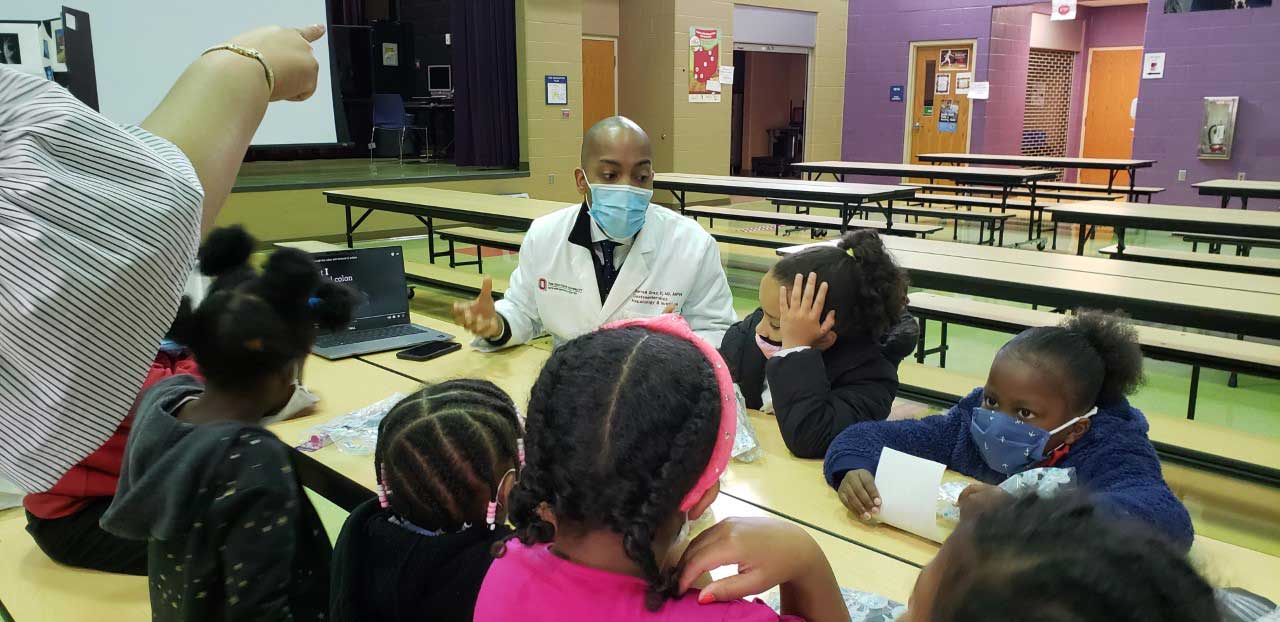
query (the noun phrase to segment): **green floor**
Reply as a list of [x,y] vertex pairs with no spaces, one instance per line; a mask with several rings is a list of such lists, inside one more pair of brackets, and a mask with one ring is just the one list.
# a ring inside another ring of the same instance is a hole
[[[1280,411],[1274,406],[1280,398],[1280,380],[1240,375],[1238,388],[1227,387],[1227,372],[1205,369],[1201,374],[1197,419],[1258,435],[1280,438]],[[1190,366],[1147,359],[1147,381],[1132,401],[1150,416],[1185,417],[1190,379]],[[984,377],[994,354],[1011,335],[956,325],[950,325],[947,368],[975,376]],[[739,314],[744,315],[756,308],[759,279],[772,260],[756,254],[746,255],[726,254],[723,260]],[[450,304],[458,295],[431,289],[431,295],[417,295],[414,301],[415,311],[448,320]],[[1126,237],[1130,245],[1190,250],[1189,245],[1165,233],[1134,231]],[[427,241],[422,237],[364,242],[368,245],[400,244],[410,261],[425,262]],[[503,257],[486,257],[485,272],[506,278],[516,266],[516,256],[512,254]],[[1096,240],[1089,241],[1085,254],[1096,254],[1096,249],[1114,243],[1109,230],[1101,229]],[[1057,252],[1068,252],[1067,247],[1074,249],[1074,231],[1062,227]],[[1026,225],[1014,221],[1010,225],[1006,241],[1023,239]],[[962,227],[959,232],[960,240],[974,241],[977,236],[976,227]],[[773,210],[767,202],[735,203],[734,207]],[[1253,256],[1280,258],[1280,249],[1256,249]],[[932,237],[950,241],[953,232],[949,226]],[[936,345],[937,324],[930,323],[930,345]],[[797,232],[797,243],[803,243],[808,236]],[[717,220],[717,228],[734,226]],[[938,364],[936,355],[927,362]],[[743,229],[759,226],[742,224]]]

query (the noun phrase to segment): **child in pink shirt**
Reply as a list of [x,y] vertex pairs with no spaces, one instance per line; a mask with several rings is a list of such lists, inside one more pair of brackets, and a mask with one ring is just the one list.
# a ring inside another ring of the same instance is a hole
[[[693,539],[681,556],[676,547],[690,521],[699,518],[717,498],[719,477],[727,465],[736,428],[736,402],[727,368],[713,346],[695,336],[681,317],[669,314],[655,318],[623,321],[564,344],[549,359],[531,393],[526,435],[526,462],[510,498],[509,516],[516,529],[486,574],[475,609],[476,622],[604,620],[610,622],[677,620],[775,621],[786,618],[845,622],[849,617],[829,565],[815,542],[799,527],[772,520],[726,520]],[[742,596],[761,592],[781,584],[784,617],[761,603],[742,600]],[[737,564],[741,573],[692,591],[693,584],[710,569]]]

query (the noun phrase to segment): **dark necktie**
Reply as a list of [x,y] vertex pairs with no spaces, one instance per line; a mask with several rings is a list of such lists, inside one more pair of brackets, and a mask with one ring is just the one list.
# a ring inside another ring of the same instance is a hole
[[606,299],[617,277],[617,270],[614,263],[614,252],[619,243],[607,240],[598,242],[599,247],[601,251],[602,265],[602,278],[603,284],[602,293],[602,297]]

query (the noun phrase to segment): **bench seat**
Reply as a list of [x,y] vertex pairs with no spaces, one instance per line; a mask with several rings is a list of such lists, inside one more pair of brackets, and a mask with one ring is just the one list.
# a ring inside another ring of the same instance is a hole
[[1280,276],[1280,260],[1211,253],[1202,253],[1125,245],[1124,252],[1119,252],[1118,244],[1100,248],[1098,252],[1113,259],[1184,267],[1201,268],[1270,276]]
[[[819,216],[804,214],[789,214],[732,208],[699,206],[686,208],[684,212],[686,216],[707,218],[713,223],[717,219],[818,229],[840,229],[845,225],[838,216]],[[847,222],[848,229],[872,229],[892,234],[919,237],[942,230],[940,225],[924,225],[912,223],[894,223],[890,230],[884,221],[852,219]]]

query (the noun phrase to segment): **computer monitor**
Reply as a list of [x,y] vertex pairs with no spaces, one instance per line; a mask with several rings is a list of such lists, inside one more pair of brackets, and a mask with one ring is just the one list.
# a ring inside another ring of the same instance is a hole
[[408,323],[408,301],[402,248],[398,246],[389,246],[360,249],[348,249],[311,254],[323,276],[335,282],[345,284],[359,293],[360,301],[354,313],[355,320],[349,325],[348,330],[362,330]]
[[451,65],[428,65],[427,72],[428,89],[431,96],[438,97],[452,95],[453,91],[451,80]]

